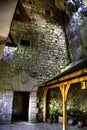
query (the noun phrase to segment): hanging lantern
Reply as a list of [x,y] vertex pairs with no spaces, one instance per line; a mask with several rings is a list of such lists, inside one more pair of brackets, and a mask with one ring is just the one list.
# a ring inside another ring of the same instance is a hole
[[81,81],[81,88],[82,90],[87,89],[87,81],[83,81],[82,83]]

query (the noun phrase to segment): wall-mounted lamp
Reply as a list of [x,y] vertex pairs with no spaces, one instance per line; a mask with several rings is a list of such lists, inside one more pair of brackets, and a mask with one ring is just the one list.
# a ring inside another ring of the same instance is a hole
[[81,81],[81,88],[82,90],[87,89],[87,81],[83,81],[82,83]]

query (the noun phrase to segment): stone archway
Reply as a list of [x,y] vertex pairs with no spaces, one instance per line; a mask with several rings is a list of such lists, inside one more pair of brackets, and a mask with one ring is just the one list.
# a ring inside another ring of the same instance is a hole
[[22,72],[18,75],[16,75],[16,76],[12,78],[11,85],[12,83],[12,89],[14,93],[14,91],[19,92],[29,92],[29,99],[28,114],[28,121],[31,122],[36,122],[37,118],[36,120],[36,116],[38,112],[37,104],[38,102],[37,92],[38,88],[38,84],[37,80],[34,79],[27,74],[25,73],[27,72],[22,71],[24,72]]

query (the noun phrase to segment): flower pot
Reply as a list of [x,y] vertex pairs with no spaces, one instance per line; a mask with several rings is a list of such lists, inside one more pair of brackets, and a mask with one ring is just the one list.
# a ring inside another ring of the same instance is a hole
[[81,128],[83,127],[83,121],[78,121],[78,127]]
[[52,120],[51,119],[47,119],[47,123],[50,123],[48,124],[52,123]]
[[73,119],[69,119],[68,121],[68,125],[73,125],[74,124],[74,120]]
[[63,117],[61,116],[58,117],[58,122],[61,123],[63,123]]

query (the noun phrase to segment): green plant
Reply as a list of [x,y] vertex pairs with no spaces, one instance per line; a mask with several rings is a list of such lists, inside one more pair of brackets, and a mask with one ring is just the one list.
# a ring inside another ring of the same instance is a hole
[[84,122],[84,118],[83,113],[79,113],[79,115],[77,117],[77,121],[81,121]]
[[53,118],[53,117],[50,113],[49,117],[49,121],[50,119],[52,122]]
[[53,119],[52,114],[49,114],[49,116],[47,120],[48,123],[52,123]]
[[73,108],[69,108],[67,111],[68,118],[75,118],[77,116],[78,112],[77,110]]
[[58,117],[58,110],[56,109],[52,109],[51,111],[50,109],[49,119],[53,121],[54,119],[56,121]]

